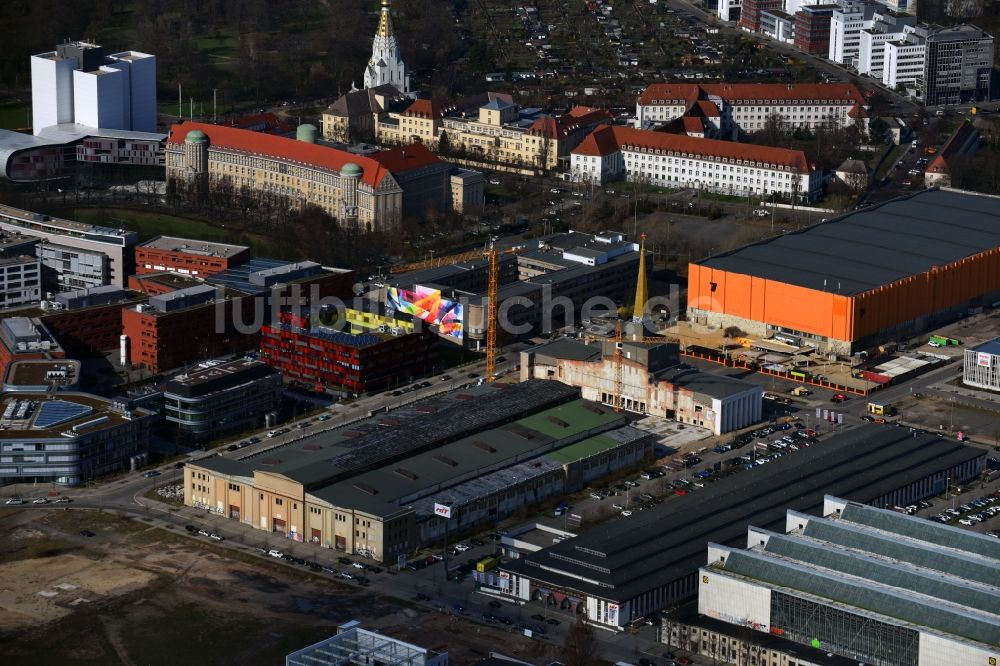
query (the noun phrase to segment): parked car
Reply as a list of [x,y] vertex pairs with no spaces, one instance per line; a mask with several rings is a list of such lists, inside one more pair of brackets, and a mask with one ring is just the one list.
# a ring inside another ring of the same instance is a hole
[[283,558],[283,554],[280,550],[274,549],[270,549],[267,554],[272,557],[276,558],[281,559]]

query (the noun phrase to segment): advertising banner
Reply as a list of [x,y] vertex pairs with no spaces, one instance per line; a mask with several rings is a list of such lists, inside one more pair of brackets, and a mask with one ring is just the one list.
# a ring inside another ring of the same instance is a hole
[[439,335],[459,340],[463,339],[463,307],[461,303],[443,298],[440,290],[417,285],[411,291],[394,287],[386,288],[386,309],[401,312],[417,317],[426,323],[437,327]]

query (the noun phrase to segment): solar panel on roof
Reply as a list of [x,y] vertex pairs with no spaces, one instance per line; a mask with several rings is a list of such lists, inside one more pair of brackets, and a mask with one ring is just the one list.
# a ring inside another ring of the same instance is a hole
[[93,411],[92,407],[62,400],[53,400],[42,403],[34,422],[35,426],[41,428],[49,428],[59,424],[73,420],[89,414]]

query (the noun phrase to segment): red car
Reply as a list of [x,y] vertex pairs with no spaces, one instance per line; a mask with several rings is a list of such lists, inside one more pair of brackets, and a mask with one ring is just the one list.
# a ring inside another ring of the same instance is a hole
[[689,658],[685,657],[682,656],[677,659],[677,663],[685,665],[693,663],[692,662]]
[[808,428],[804,430],[807,436],[812,437],[816,436],[816,431]]
[[831,402],[840,403],[845,401],[848,399],[847,396],[841,393],[837,393],[830,398]]
[[676,489],[673,493],[677,496],[683,496],[689,493],[689,491],[684,489]]

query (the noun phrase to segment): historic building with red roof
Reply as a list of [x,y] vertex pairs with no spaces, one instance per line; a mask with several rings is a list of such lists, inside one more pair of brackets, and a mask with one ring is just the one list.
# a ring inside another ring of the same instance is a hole
[[925,186],[930,187],[951,185],[952,167],[956,158],[963,156],[975,154],[978,150],[980,142],[980,135],[978,130],[966,120],[955,131],[946,142],[940,151],[930,163],[925,172]]
[[[645,130],[687,116],[706,118],[714,117],[721,138],[736,138],[741,132],[750,133],[764,129],[769,117],[780,116],[783,122],[791,128],[815,129],[824,127],[843,128],[856,122],[867,123],[866,101],[860,90],[851,83],[794,84],[778,83],[725,83],[711,84],[666,83],[649,85],[638,98],[636,110],[636,126]],[[708,106],[715,107],[715,111],[709,113]]]
[[820,195],[822,176],[801,151],[687,136],[618,126],[602,126],[592,133],[571,153],[571,170],[576,178],[601,184],[620,178],[673,188],[692,188],[738,196],[757,195],[765,197],[773,193],[802,200],[814,200]]
[[491,94],[482,98],[479,104],[457,103],[446,100],[417,99],[402,111],[380,114],[375,123],[375,135],[379,143],[391,145],[418,142],[439,151],[443,136],[451,150],[463,151],[465,158],[492,168],[501,165],[532,167],[546,170],[557,169],[560,159],[567,160],[570,152],[595,126],[612,120],[613,116],[606,110],[580,106],[574,107],[560,117],[544,114],[538,109],[521,109],[510,97]]
[[417,144],[363,156],[315,142],[316,129],[310,125],[300,126],[297,139],[206,123],[185,122],[172,126],[165,147],[168,188],[188,189],[196,182],[210,188],[226,182],[237,190],[245,189],[285,196],[293,207],[315,205],[334,217],[342,224],[368,230],[390,230],[396,228],[408,211],[424,211],[431,205],[443,212],[449,205],[449,166],[424,146]]

